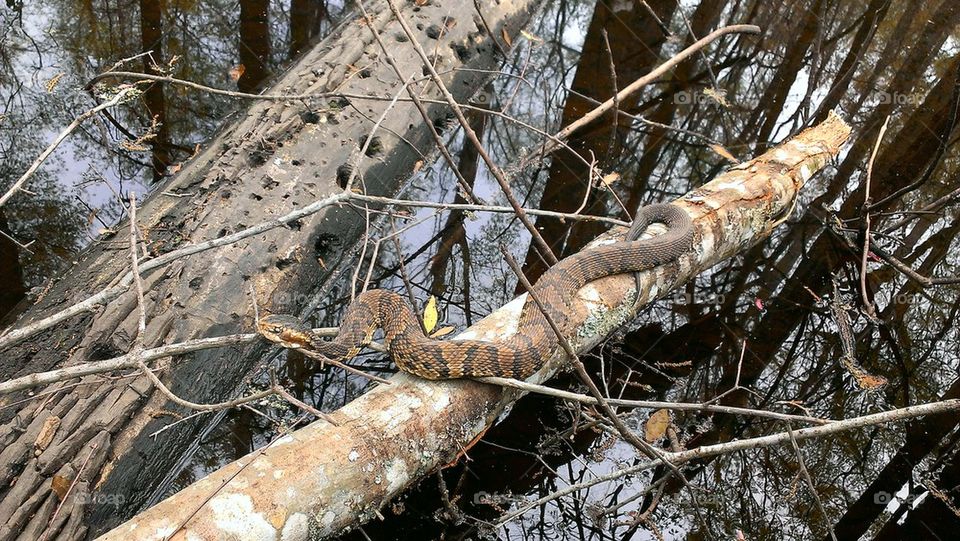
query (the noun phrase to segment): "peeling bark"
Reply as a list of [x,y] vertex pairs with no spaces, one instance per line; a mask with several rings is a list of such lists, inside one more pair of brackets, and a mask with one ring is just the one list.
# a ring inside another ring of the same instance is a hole
[[[384,2],[370,2],[371,21],[347,21],[311,50],[272,86],[271,93],[298,94],[331,91],[378,96],[380,101],[334,99],[256,102],[146,202],[137,214],[152,259],[188,244],[211,240],[262,223],[340,191],[336,182],[338,168],[357,153],[361,142],[402,86],[371,36],[373,27],[391,44],[401,32]],[[210,418],[181,422],[154,439],[150,433],[191,412],[170,403],[141,376],[109,380],[93,376],[36,390],[45,397],[11,404],[28,396],[24,394],[0,397],[0,440],[0,541],[46,532],[48,540],[77,538],[104,531],[137,512],[149,499]],[[294,223],[204,254],[178,260],[145,274],[147,326],[143,344],[148,347],[252,330],[251,285],[261,306],[275,312],[296,312],[305,305],[304,293],[350,262],[351,244],[364,231],[363,219],[349,209],[328,208]],[[129,350],[137,328],[136,295],[131,289],[108,303],[7,348],[0,357],[0,380],[116,356]],[[447,22],[444,35],[432,38],[422,31],[417,38],[440,53],[436,61],[456,99],[464,101],[487,80],[499,61],[493,44],[474,14],[474,4],[467,0],[449,0],[422,6],[404,2],[404,17],[426,28]],[[377,156],[363,158],[356,170],[370,195],[392,195],[410,175],[418,161],[428,159],[435,145],[423,119],[411,102],[397,102],[384,120]],[[172,359],[161,375],[174,392],[192,402],[216,402],[234,395],[267,346],[262,344],[199,352]],[[64,309],[116,283],[129,269],[127,225],[120,225],[116,237],[99,239],[14,327],[19,327]],[[497,38],[518,36],[537,2],[517,0],[484,7],[484,16]],[[421,74],[422,63],[412,48],[397,42],[391,53],[406,75]],[[59,425],[41,450],[35,444],[48,418],[59,417]],[[54,521],[50,521],[64,494],[57,489],[57,472],[67,484],[77,481]],[[426,109],[434,120],[447,114],[447,106],[431,105]],[[431,98],[438,94],[430,87],[417,90]]]
[[[474,381],[431,382],[401,373],[393,378],[390,386],[379,386],[332,414],[339,427],[321,420],[222,468],[104,535],[101,539],[250,539],[267,538],[300,539],[328,537],[375,517],[379,508],[423,476],[457,459],[520,394]],[[578,329],[572,339],[578,351],[586,351],[633,318],[638,307],[662,296],[722,260],[762,241],[792,210],[799,188],[839,150],[849,134],[848,126],[832,114],[826,121],[751,161],[733,168],[676,201],[693,216],[697,230],[695,250],[674,263],[641,274],[639,293],[631,276],[610,276],[588,284],[580,291],[571,317]],[[524,299],[517,298],[469,329],[460,338],[495,339],[513,331]],[[563,355],[556,355],[531,379],[541,383],[564,365]]]

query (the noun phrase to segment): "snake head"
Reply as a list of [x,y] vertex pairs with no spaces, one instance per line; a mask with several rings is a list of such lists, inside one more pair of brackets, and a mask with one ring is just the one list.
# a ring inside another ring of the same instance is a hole
[[311,343],[311,329],[297,318],[293,316],[280,314],[274,314],[260,318],[258,326],[259,333],[266,338],[287,348],[300,348],[309,347]]

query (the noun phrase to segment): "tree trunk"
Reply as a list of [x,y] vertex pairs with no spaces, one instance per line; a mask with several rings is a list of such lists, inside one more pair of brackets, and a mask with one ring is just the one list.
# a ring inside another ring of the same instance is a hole
[[[401,372],[387,385],[379,386],[332,414],[337,426],[320,420],[230,464],[172,496],[103,536],[102,540],[152,539],[158,531],[172,539],[317,539],[332,536],[376,516],[379,509],[413,483],[462,455],[489,427],[503,409],[519,397],[519,392],[471,380],[431,382]],[[660,297],[715,264],[766,238],[790,213],[801,186],[835,154],[849,135],[849,127],[833,114],[826,121],[750,162],[741,164],[681,198],[677,203],[694,217],[696,229],[696,246],[678,261],[640,274],[641,291],[636,291],[634,277],[623,275],[606,277],[586,285],[575,300],[570,318],[576,329],[571,338],[577,351],[587,351],[634,317],[638,307]],[[459,336],[495,340],[515,328],[524,299],[518,297]],[[565,355],[555,354],[531,380],[542,383],[564,364]]]
[[[401,88],[401,82],[375,44],[370,29],[378,29],[405,77],[422,74],[422,64],[411,46],[396,38],[402,32],[384,2],[370,2],[371,21],[348,21],[308,52],[268,92],[292,94],[332,91],[378,96],[380,100],[332,98],[289,101],[256,101],[175,176],[145,201],[137,216],[150,255],[141,265],[176,249],[223,237],[271,220],[338,192],[337,175]],[[74,538],[105,530],[137,512],[156,492],[162,481],[211,417],[206,415],[180,422],[153,439],[149,434],[192,412],[169,402],[144,377],[117,373],[112,380],[93,376],[40,389],[32,400],[25,394],[0,397],[0,503],[0,539],[32,538],[47,530],[47,539]],[[181,258],[144,273],[146,320],[145,347],[252,330],[251,289],[260,306],[275,312],[297,312],[305,304],[303,292],[315,287],[348,263],[352,240],[364,233],[363,219],[350,209],[330,208],[200,255]],[[0,337],[0,379],[117,356],[132,349],[138,321],[136,296],[123,277],[130,267],[128,223],[114,237],[100,238],[18,323],[17,328],[55,314],[108,288],[99,303],[38,333],[10,332]],[[417,39],[442,52],[438,67],[455,97],[464,102],[498,64],[491,39],[476,22],[474,3],[467,0],[448,0],[423,6],[402,2],[405,17],[420,28],[446,27],[439,39],[418,31]],[[385,116],[375,157],[362,157],[355,168],[370,195],[391,195],[435,146],[426,123],[412,104],[401,100]],[[246,374],[266,350],[265,343],[185,355],[171,361],[160,375],[176,394],[195,402],[214,402],[236,395]],[[497,40],[517,36],[537,3],[530,0],[483,6],[485,18]],[[427,106],[432,120],[449,114],[442,106]],[[54,429],[52,440],[37,439],[43,428]],[[76,482],[61,507],[62,486]]]

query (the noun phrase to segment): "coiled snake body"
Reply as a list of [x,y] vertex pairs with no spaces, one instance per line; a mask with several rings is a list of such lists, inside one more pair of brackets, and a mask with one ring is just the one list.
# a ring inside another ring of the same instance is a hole
[[[530,297],[523,306],[516,335],[494,342],[471,340],[440,341],[424,335],[414,312],[401,295],[383,290],[367,290],[351,303],[343,317],[337,337],[331,341],[324,341],[293,316],[271,315],[260,319],[259,330],[264,337],[288,347],[313,349],[328,358],[343,361],[353,357],[370,342],[376,328],[383,328],[383,340],[398,368],[428,379],[495,376],[525,379],[541,367],[558,344],[557,337],[541,311]],[[680,207],[668,204],[655,204],[640,208],[625,240],[584,250],[564,259],[548,270],[534,286],[533,291],[550,317],[565,334],[569,331],[567,324],[573,298],[584,284],[604,276],[641,271],[672,261],[690,249],[693,238],[693,224],[688,214]],[[668,229],[666,233],[642,240],[637,240],[650,223],[664,223]]]

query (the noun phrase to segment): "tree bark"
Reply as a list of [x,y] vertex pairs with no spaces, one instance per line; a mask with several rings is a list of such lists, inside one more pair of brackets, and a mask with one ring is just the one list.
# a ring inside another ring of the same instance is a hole
[[[337,175],[347,160],[357,156],[360,143],[403,86],[386,61],[371,34],[371,27],[381,34],[406,77],[421,75],[422,65],[413,48],[395,38],[401,31],[384,2],[370,2],[371,21],[347,21],[311,50],[273,85],[270,93],[296,94],[330,91],[378,96],[380,101],[341,98],[254,102],[203,151],[148,199],[136,214],[150,254],[140,265],[174,250],[229,235],[271,220],[338,192]],[[34,536],[47,530],[47,539],[76,538],[112,527],[150,502],[164,478],[210,419],[208,415],[180,422],[153,439],[149,434],[192,412],[169,402],[144,378],[127,372],[113,379],[91,376],[37,390],[38,399],[23,394],[0,397],[0,514],[0,540]],[[349,263],[353,240],[364,232],[363,218],[351,209],[331,208],[209,252],[176,260],[145,273],[147,326],[143,342],[146,347],[252,330],[251,289],[261,307],[274,312],[298,312],[305,304],[305,294]],[[132,348],[138,321],[136,296],[121,277],[130,269],[128,224],[122,224],[114,237],[100,238],[18,323],[17,328],[59,312],[111,286],[126,285],[124,292],[35,335],[1,335],[0,379],[117,356]],[[447,29],[438,39],[419,31],[417,39],[442,52],[438,65],[455,97],[462,102],[483,85],[498,62],[491,39],[474,20],[474,4],[467,0],[449,0],[427,5],[403,4],[404,17],[426,29],[437,24]],[[435,147],[426,123],[412,104],[400,100],[385,115],[376,156],[362,157],[355,169],[370,195],[392,195]],[[259,344],[186,355],[169,361],[160,375],[175,393],[193,402],[216,402],[237,394],[245,376],[268,347]],[[517,36],[537,4],[533,0],[484,5],[484,17],[498,39]],[[448,114],[445,106],[427,106],[432,120]],[[51,441],[37,439],[43,428],[55,427]],[[435,88],[417,88],[417,92],[436,97]],[[74,486],[61,503],[63,483]]]
[[[431,382],[400,372],[389,384],[377,387],[333,414],[338,426],[320,420],[222,468],[104,535],[101,539],[152,539],[159,531],[173,539],[313,539],[330,537],[376,516],[381,506],[429,473],[459,458],[520,394],[515,391],[471,380]],[[578,328],[571,337],[577,351],[587,351],[634,317],[637,307],[664,295],[715,264],[766,238],[791,212],[800,187],[836,153],[849,135],[849,127],[833,114],[826,121],[749,162],[737,166],[675,202],[694,217],[697,241],[693,250],[678,261],[640,274],[640,292],[632,276],[610,276],[586,285],[575,300],[571,319]],[[517,298],[461,334],[460,338],[496,339],[514,330],[524,298]],[[531,380],[542,383],[563,366],[565,356],[557,354]]]

